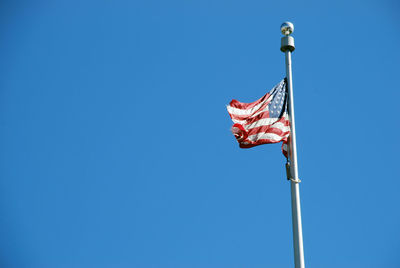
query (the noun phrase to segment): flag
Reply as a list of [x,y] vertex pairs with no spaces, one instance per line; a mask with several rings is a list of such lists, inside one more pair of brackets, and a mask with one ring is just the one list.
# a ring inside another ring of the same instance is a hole
[[250,148],[261,144],[278,143],[282,141],[282,151],[286,158],[288,149],[287,144],[290,132],[290,125],[287,106],[287,95],[288,97],[286,77],[269,92],[257,101],[250,103],[243,103],[233,99],[227,107],[228,112],[234,124],[231,129],[241,148]]

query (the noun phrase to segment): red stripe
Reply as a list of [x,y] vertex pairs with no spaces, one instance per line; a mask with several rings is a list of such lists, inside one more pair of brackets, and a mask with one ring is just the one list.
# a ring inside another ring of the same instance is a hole
[[254,135],[260,133],[270,133],[275,134],[281,136],[287,135],[290,131],[283,131],[279,128],[277,128],[272,125],[263,125],[265,126],[256,127],[249,130],[248,133],[249,136]]
[[[288,157],[288,150],[287,150],[288,148],[289,150],[288,145],[289,147],[287,139],[284,139],[282,143],[282,147],[281,148],[282,152],[287,159]],[[287,146],[287,148],[286,151],[283,146],[286,144]]]
[[247,109],[251,108],[255,106],[269,97],[271,95],[268,93],[262,97],[254,102],[250,103],[243,103],[236,100],[235,99],[231,101],[229,105],[235,108],[240,109]]
[[[269,115],[269,111],[261,113],[260,114],[246,121],[245,126],[248,126],[258,121],[259,120],[263,119],[270,118]],[[283,117],[280,118],[280,119],[275,122],[270,125],[272,125],[279,122],[279,123],[283,123],[285,126],[289,126],[290,124],[288,120]]]
[[279,122],[282,123],[286,126],[290,126],[290,121],[284,117],[282,117],[275,123]]
[[239,143],[240,148],[249,148],[260,145],[265,144],[269,144],[278,143],[282,141],[277,141],[269,139],[261,139],[255,142],[249,142],[248,140],[249,144]]

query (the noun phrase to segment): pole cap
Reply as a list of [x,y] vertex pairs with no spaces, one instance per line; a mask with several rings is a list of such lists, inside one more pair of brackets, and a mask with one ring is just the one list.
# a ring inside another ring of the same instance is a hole
[[284,37],[281,38],[281,46],[280,50],[283,52],[289,51],[292,52],[295,50],[294,39],[290,34],[292,34],[294,30],[294,26],[293,23],[286,21],[281,26],[281,31],[284,36]]

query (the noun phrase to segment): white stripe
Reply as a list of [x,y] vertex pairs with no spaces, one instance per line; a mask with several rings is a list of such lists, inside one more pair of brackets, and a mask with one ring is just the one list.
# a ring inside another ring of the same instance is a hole
[[252,135],[248,137],[248,139],[254,142],[261,139],[269,139],[278,142],[282,140],[283,138],[283,137],[273,133],[257,133],[259,134]]
[[235,123],[242,124],[240,125],[245,125],[247,121],[245,120],[241,120],[233,119],[232,117],[232,121]]
[[[277,122],[268,126],[272,127],[270,128],[275,128],[279,129],[284,132],[290,131],[290,126],[286,126],[284,123],[280,122]],[[244,128],[248,131],[249,131],[254,128],[248,128],[250,129]],[[260,126],[256,126],[259,127],[264,125],[258,125]]]
[[285,132],[290,130],[290,126],[288,126],[281,122],[278,122],[274,124],[273,125],[274,128],[278,128]]
[[248,130],[257,127],[265,125],[270,125],[274,123],[280,119],[276,118],[265,118],[254,122],[255,123],[250,124],[246,126],[244,126],[246,130]]
[[232,118],[232,120],[234,123],[238,123],[244,125],[248,122],[247,121],[255,117],[261,113],[263,112],[267,112],[269,110],[268,107],[268,106],[263,109],[258,111],[254,114],[250,116],[243,120],[240,120]]
[[[290,131],[290,127],[283,124],[279,123],[279,125],[275,124],[270,126],[272,127],[268,129],[278,129],[282,131],[283,133],[288,132]],[[272,133],[258,132],[255,134],[248,137],[255,137],[257,141],[257,139],[267,139],[264,137],[263,136],[268,134],[272,134],[276,136],[280,136],[279,135]],[[283,137],[288,136],[289,134],[289,133],[287,134],[280,137]],[[253,138],[252,139],[253,141]]]
[[274,128],[278,128],[285,132],[288,131],[290,131],[290,126],[286,126],[284,123],[280,122],[273,122],[275,121],[279,121],[276,119],[267,118],[265,119],[261,119],[249,125],[245,125],[247,121],[245,120],[238,120],[232,119],[234,123],[236,123],[240,124],[248,131],[254,128],[266,125],[273,125]]
[[[262,110],[258,112],[255,115],[244,120],[240,120],[232,118],[232,120],[235,124],[236,123],[243,125],[246,129],[249,129],[263,125],[268,125],[274,123],[280,119],[280,118],[266,118],[258,120],[255,122],[247,126],[245,126],[245,125],[249,119],[253,118],[255,116],[264,111],[265,110]],[[288,114],[285,112],[283,116],[281,118],[283,118],[288,121]],[[269,109],[265,109],[266,112]]]
[[245,110],[236,108],[229,105],[227,105],[227,109],[230,114],[238,115],[240,116],[247,115],[251,115],[259,109],[260,109],[261,106],[267,102],[269,102],[272,98],[272,96],[269,96],[267,99],[253,107]]

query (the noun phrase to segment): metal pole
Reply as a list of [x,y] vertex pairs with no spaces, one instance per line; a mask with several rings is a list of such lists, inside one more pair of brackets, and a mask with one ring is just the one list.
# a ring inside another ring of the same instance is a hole
[[291,189],[291,201],[292,213],[293,235],[294,256],[296,268],[305,268],[304,259],[303,241],[300,202],[299,185],[300,181],[298,177],[297,158],[296,136],[295,127],[294,101],[293,96],[292,78],[291,59],[291,52],[295,49],[293,37],[289,35],[293,32],[294,28],[293,24],[289,22],[284,22],[281,27],[281,31],[285,35],[281,40],[281,51],[285,53],[286,65],[286,74],[288,91],[289,109],[289,120],[291,125],[290,144],[288,152],[289,154],[291,179],[290,177]]

